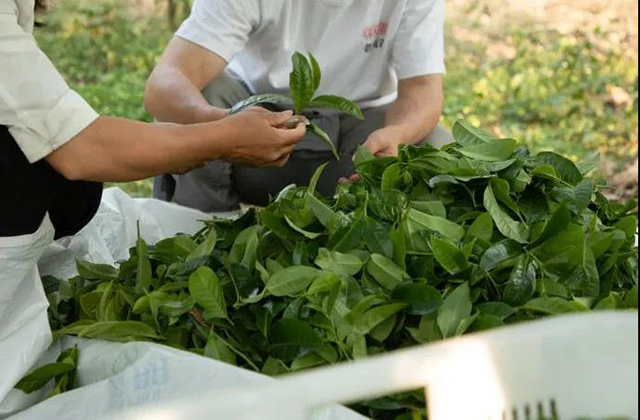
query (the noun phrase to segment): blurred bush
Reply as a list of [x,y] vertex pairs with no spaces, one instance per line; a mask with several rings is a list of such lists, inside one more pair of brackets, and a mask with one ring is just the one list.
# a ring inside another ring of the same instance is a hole
[[162,16],[134,8],[127,2],[116,0],[83,1],[79,0],[64,0],[55,6],[43,19],[47,26],[36,31],[36,38],[41,46],[65,77],[69,84],[83,96],[102,114],[125,117],[146,121],[152,120],[143,107],[144,85],[158,58],[162,53],[172,33]]
[[448,56],[449,73],[446,79],[446,104],[444,116],[449,124],[457,119],[466,118],[478,125],[490,128],[501,135],[521,140],[536,150],[551,149],[578,159],[597,152],[614,159],[631,160],[638,155],[638,64],[620,51],[601,50],[580,34],[562,35],[552,31],[525,31],[520,29],[512,31],[503,41],[513,48],[512,57],[488,59],[485,53],[487,45],[475,45],[476,51],[462,59],[456,54],[464,52],[454,50],[454,54]]

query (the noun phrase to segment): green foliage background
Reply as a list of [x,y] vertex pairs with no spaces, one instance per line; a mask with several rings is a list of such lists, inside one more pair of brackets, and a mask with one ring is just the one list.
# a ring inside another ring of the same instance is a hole
[[[490,58],[486,51],[494,41],[483,36],[474,42],[457,39],[457,27],[472,27],[471,22],[449,22],[447,30],[447,55],[446,102],[443,120],[449,128],[457,119],[465,119],[504,136],[518,139],[536,151],[553,150],[577,160],[598,152],[617,163],[619,167],[637,157],[638,133],[638,72],[637,51],[630,55],[624,46],[603,48],[594,44],[593,39],[604,35],[597,31],[588,37],[582,34],[562,34],[546,26],[513,23],[502,27],[499,42],[507,42],[515,53],[509,58]],[[36,37],[42,47],[73,87],[101,113],[147,121],[152,120],[142,106],[145,81],[174,31],[167,20],[180,21],[180,16],[167,18],[165,9],[156,3],[146,7],[121,0],[65,0],[54,7],[43,19],[49,26],[37,31]],[[122,185],[125,190],[135,196],[149,196],[151,189],[149,180]],[[624,104],[611,104],[609,90],[612,86],[623,89],[631,99]],[[339,92],[348,98],[349,92]],[[182,6],[177,12],[185,14]]]

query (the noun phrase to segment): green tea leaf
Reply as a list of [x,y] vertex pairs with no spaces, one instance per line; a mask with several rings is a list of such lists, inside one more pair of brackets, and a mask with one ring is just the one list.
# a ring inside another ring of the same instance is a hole
[[174,238],[168,238],[159,242],[149,249],[149,257],[154,260],[160,261],[167,264],[184,261],[188,256],[192,252],[199,246],[194,240],[187,236],[182,235]]
[[490,315],[495,317],[502,321],[503,321],[518,312],[513,308],[505,303],[501,302],[487,302],[475,306],[481,315]]
[[136,245],[137,264],[136,283],[136,291],[139,293],[149,290],[151,283],[152,276],[151,267],[151,263],[149,259],[147,243],[140,237],[140,228],[138,223],[138,237]]
[[[109,321],[107,322],[96,322],[82,327],[77,336],[81,338],[87,338],[100,339],[114,341],[139,341],[142,339],[161,339],[162,337],[151,327],[143,322],[133,321]],[[64,333],[71,334],[67,329]]]
[[492,246],[481,256],[480,267],[485,270],[490,271],[496,268],[505,262],[522,254],[522,246],[513,240],[504,240]]
[[309,353],[294,360],[291,365],[291,371],[295,372],[315,367],[322,365],[326,363],[324,359],[317,355],[313,353]]
[[229,110],[229,114],[232,115],[239,113],[251,107],[258,106],[266,104],[281,105],[290,105],[294,102],[292,99],[284,95],[274,94],[262,94],[260,95],[256,95],[244,100],[237,103]]
[[295,319],[283,319],[274,323],[269,333],[270,350],[272,355],[286,362],[291,361],[298,357],[300,350],[304,348],[311,348],[322,344],[322,340],[316,331],[307,323],[303,321]]
[[534,157],[535,165],[551,165],[555,170],[555,171],[562,180],[572,185],[578,184],[584,178],[580,171],[572,161],[554,152],[543,152]]
[[492,178],[490,182],[491,188],[497,199],[505,205],[509,209],[515,214],[519,215],[520,211],[519,207],[510,195],[511,193],[510,184],[506,181],[502,179],[498,178]]
[[397,286],[392,292],[391,297],[394,300],[406,303],[410,305],[407,309],[407,313],[413,315],[427,315],[436,311],[441,305],[443,301],[442,297],[438,291],[430,285],[418,283],[404,283]]
[[241,265],[249,269],[253,269],[254,268],[257,255],[257,249],[259,244],[258,231],[258,226],[252,226],[242,231],[237,237],[229,253],[229,262]]
[[62,352],[57,362],[48,364],[37,368],[21,379],[14,387],[25,393],[29,394],[44,387],[48,382],[67,373],[74,372],[76,369],[78,351],[76,347]]
[[357,167],[371,161],[375,159],[374,155],[366,148],[362,146],[359,146],[355,154],[354,159],[354,163],[356,167]]
[[318,253],[318,255],[315,260],[315,264],[323,270],[328,271],[347,276],[354,276],[361,270],[364,264],[357,256],[327,250],[326,248],[321,248]]
[[320,138],[329,148],[336,160],[339,160],[340,158],[338,151],[335,145],[332,140],[327,133],[322,130],[321,128],[311,121],[307,121],[307,127],[308,131],[314,134]]
[[521,307],[523,309],[536,312],[539,312],[550,315],[556,315],[575,312],[588,312],[588,308],[581,304],[575,301],[570,301],[556,297],[542,297],[531,300]]
[[532,298],[536,290],[536,278],[537,274],[535,264],[526,257],[522,257],[512,271],[503,293],[503,300],[508,304],[514,306],[519,306],[524,304]]
[[394,245],[388,229],[382,224],[369,217],[364,220],[363,234],[366,245],[370,252],[383,255],[389,258],[394,257]]
[[510,217],[502,210],[497,202],[491,186],[488,186],[485,191],[484,196],[484,206],[491,215],[499,231],[506,237],[523,244],[528,243],[529,236],[530,232],[529,227],[525,224],[514,220]]
[[475,127],[466,121],[457,121],[453,127],[453,134],[455,141],[465,147],[480,145],[497,140],[497,138],[493,135],[485,131]]
[[457,150],[465,156],[482,161],[493,162],[505,161],[513,155],[517,146],[517,141],[512,139],[506,139],[502,140],[494,140],[489,142],[467,146]]
[[448,296],[445,299],[442,305],[438,310],[437,323],[444,339],[455,335],[458,328],[462,321],[470,316],[472,311],[472,304],[470,294],[470,287],[468,283],[463,283]]
[[195,300],[190,297],[185,299],[179,300],[163,300],[159,309],[161,313],[162,313],[170,317],[179,317],[185,314],[191,310],[195,304]]
[[329,228],[331,224],[336,217],[336,213],[328,206],[317,198],[312,194],[308,192],[305,196],[306,206],[311,210],[314,215],[318,220],[325,228]]
[[296,296],[308,288],[311,283],[321,274],[320,270],[311,267],[301,266],[294,266],[282,270],[272,275],[266,286],[269,293],[275,296]]
[[322,293],[326,293],[331,291],[341,283],[340,278],[337,274],[331,273],[327,273],[315,279],[307,291],[307,295],[313,296]]
[[557,208],[551,218],[546,224],[544,229],[541,235],[536,242],[540,243],[559,234],[566,229],[569,224],[571,220],[571,216],[567,208],[563,204]]
[[456,330],[455,335],[456,336],[460,336],[464,334],[475,322],[479,316],[478,312],[477,314],[472,315],[461,320]]
[[372,254],[366,268],[368,273],[382,286],[388,290],[393,290],[403,281],[409,280],[409,277],[406,272],[399,267],[392,261],[388,258],[382,255],[376,254]]
[[455,241],[461,241],[465,234],[464,229],[458,225],[446,219],[426,214],[413,209],[409,209],[406,214],[406,216],[410,222],[414,223],[418,226],[438,233],[445,237],[446,237]]
[[314,92],[318,90],[321,84],[322,78],[322,72],[319,63],[313,54],[309,53],[309,58],[311,65],[313,76],[313,80]]
[[614,224],[614,227],[624,232],[628,240],[632,240],[634,239],[638,229],[638,223],[637,216],[628,216],[620,220]]
[[437,323],[437,313],[433,313],[431,314],[422,316],[418,329],[411,328],[407,328],[407,329],[411,335],[417,342],[422,344],[442,340],[443,336]]
[[394,303],[375,307],[365,312],[358,320],[356,324],[356,332],[360,334],[367,334],[374,328],[382,323],[390,317],[409,306],[405,303]]
[[280,360],[276,359],[272,357],[269,357],[263,366],[261,372],[266,375],[273,376],[278,376],[289,372],[288,367]]
[[207,236],[203,242],[187,256],[186,261],[192,261],[201,258],[208,258],[212,253],[214,249],[217,242],[217,234],[215,229],[211,228]]
[[455,274],[464,270],[469,266],[466,258],[464,255],[456,246],[445,240],[437,238],[432,238],[431,245],[435,258],[444,269],[451,274]]
[[190,276],[189,281],[189,289],[191,296],[195,301],[199,305],[212,317],[217,318],[227,318],[227,312],[223,290],[217,275],[208,267],[201,267]]
[[583,240],[574,248],[569,251],[569,261],[577,265],[571,273],[563,279],[562,283],[571,290],[577,293],[581,296],[597,297],[600,293],[600,279],[594,255],[587,243],[587,238],[583,236]]
[[299,227],[287,216],[285,216],[285,220],[289,226],[290,227],[297,232],[303,236],[308,239],[314,240],[318,238],[324,234],[316,232],[311,232],[303,229]]
[[311,195],[315,194],[319,180],[328,164],[328,162],[326,162],[318,167],[314,173],[310,181],[308,189],[308,194],[312,194]]
[[599,153],[595,153],[580,160],[576,165],[582,175],[586,176],[594,170],[599,167],[600,163],[600,157]]
[[560,202],[576,214],[580,215],[587,207],[591,201],[595,186],[594,181],[590,179],[584,179],[578,183],[575,187],[557,187],[552,191],[552,195],[556,201]]
[[332,95],[317,96],[311,103],[309,107],[316,108],[328,108],[340,111],[356,118],[360,120],[364,120],[364,114],[357,104],[345,98]]
[[292,56],[293,69],[290,75],[290,87],[291,93],[294,103],[294,110],[296,114],[301,114],[310,103],[315,91],[315,84],[316,82],[311,64],[308,58],[302,54],[297,52]]
[[527,222],[531,225],[543,221],[548,217],[549,211],[549,207],[546,196],[541,189],[533,187],[528,187],[521,195],[517,203]]
[[484,213],[476,219],[469,227],[468,232],[471,237],[482,239],[490,242],[493,236],[493,230],[494,226],[492,218],[489,213]]
[[235,355],[228,345],[224,339],[212,331],[206,343],[203,354],[204,356],[212,359],[221,361],[232,365],[236,365],[236,359]]
[[76,267],[80,276],[86,279],[92,280],[111,281],[117,280],[119,275],[118,270],[115,268],[107,265],[99,264],[94,264],[87,261],[80,260],[76,260]]
[[612,292],[608,296],[599,301],[597,305],[592,309],[595,311],[609,311],[614,310],[625,309],[626,305],[622,299],[619,294]]
[[382,176],[381,188],[383,191],[390,190],[400,187],[402,168],[401,163],[397,163],[387,167]]
[[529,311],[540,312],[549,315],[558,315],[573,312],[589,312],[588,308],[582,304],[574,301],[569,301],[561,298],[553,297],[548,297],[544,298],[538,298],[531,300],[521,308]]

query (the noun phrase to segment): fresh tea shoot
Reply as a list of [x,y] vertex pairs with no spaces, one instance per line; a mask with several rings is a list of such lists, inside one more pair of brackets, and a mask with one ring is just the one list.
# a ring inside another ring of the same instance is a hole
[[[292,56],[293,69],[290,75],[290,96],[275,94],[264,94],[254,96],[238,103],[230,111],[231,115],[237,113],[247,108],[266,104],[279,105],[293,105],[294,112],[298,115],[302,115],[305,110],[322,108],[336,110],[347,114],[359,119],[364,119],[364,115],[358,105],[349,100],[339,96],[331,95],[314,96],[321,84],[322,76],[320,65],[313,55],[306,56],[297,52]],[[337,150],[327,133],[311,121],[307,121],[307,128],[329,146],[335,158],[340,159]]]

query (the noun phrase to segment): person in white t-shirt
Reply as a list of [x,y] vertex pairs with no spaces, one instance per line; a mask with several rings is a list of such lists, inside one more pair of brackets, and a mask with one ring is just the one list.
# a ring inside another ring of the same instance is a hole
[[444,43],[443,39],[444,0],[196,0],[190,16],[180,27],[148,81],[145,97],[146,108],[161,122],[191,123],[224,119],[228,114],[228,108],[254,94],[273,93],[287,94],[292,54],[297,51],[314,54],[323,69],[323,80],[318,93],[344,96],[358,103],[364,109],[365,121],[324,111],[310,113],[307,117],[312,119],[334,139],[341,156],[340,161],[332,161],[328,147],[309,134],[296,148],[285,168],[260,169],[214,161],[203,168],[180,176],[166,175],[155,179],[154,196],[205,211],[227,211],[237,209],[241,202],[262,205],[289,184],[306,185],[315,169],[324,162],[330,161],[318,187],[323,194],[332,194],[339,179],[354,174],[352,156],[360,144],[379,156],[396,155],[399,144],[419,144],[425,141],[437,147],[451,141],[451,135],[438,124],[443,105]]

